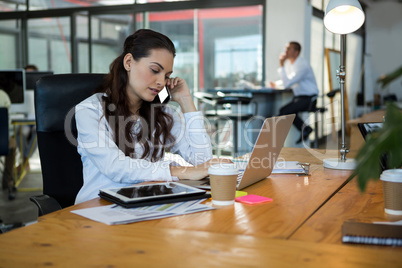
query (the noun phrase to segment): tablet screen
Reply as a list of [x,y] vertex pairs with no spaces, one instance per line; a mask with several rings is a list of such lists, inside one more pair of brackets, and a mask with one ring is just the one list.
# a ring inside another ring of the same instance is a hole
[[117,191],[117,193],[126,197],[130,198],[134,198],[151,196],[166,195],[176,193],[187,193],[188,191],[189,190],[181,186],[175,185],[168,185],[164,184],[162,185],[150,185],[138,187],[133,187],[123,188]]
[[161,183],[144,185],[132,186],[114,189],[109,189],[101,190],[101,192],[108,194],[125,202],[136,202],[145,200],[165,198],[169,198],[173,197],[205,193],[205,191],[189,186],[178,183],[172,182],[165,183]]

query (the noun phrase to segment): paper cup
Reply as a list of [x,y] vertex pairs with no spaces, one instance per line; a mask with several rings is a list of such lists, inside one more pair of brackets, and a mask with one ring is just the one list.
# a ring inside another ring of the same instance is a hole
[[402,169],[391,169],[383,172],[380,178],[382,180],[383,184],[384,207],[386,214],[397,215],[402,215]]
[[230,205],[234,204],[236,190],[238,171],[234,164],[221,163],[223,164],[218,164],[210,166],[208,170],[209,175],[210,179],[211,190],[212,200],[213,204],[221,206]]

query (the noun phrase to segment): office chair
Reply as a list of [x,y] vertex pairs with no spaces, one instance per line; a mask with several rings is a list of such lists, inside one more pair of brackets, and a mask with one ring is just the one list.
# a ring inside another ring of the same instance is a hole
[[[11,152],[9,148],[10,139],[9,136],[9,122],[8,109],[5,107],[0,107],[0,157],[3,156],[8,156]],[[8,185],[8,199],[12,201],[15,197],[15,187],[13,186]],[[7,160],[5,161],[1,161],[1,163],[4,169],[0,173],[1,174],[5,175]],[[15,153],[14,155],[10,155],[9,157],[15,157]],[[12,174],[6,174],[11,177],[12,177]],[[2,178],[3,181],[6,178]],[[5,183],[4,181],[1,183]]]
[[312,98],[309,106],[307,112],[315,114],[314,115],[314,127],[315,137],[313,145],[314,143],[314,148],[318,148],[318,113],[321,113],[322,116],[327,110],[327,108],[323,107],[317,107],[317,100],[318,96],[317,95]]
[[74,107],[83,100],[92,95],[98,86],[100,86],[103,80],[104,74],[62,74],[43,77],[37,82],[35,89],[35,107],[37,131],[37,139],[43,179],[43,195],[30,197],[30,200],[38,206],[39,212],[39,216],[73,205],[77,194],[83,184],[82,164],[80,156],[77,151],[77,132],[74,114]]
[[0,156],[3,156],[8,155],[9,149],[9,126],[8,113],[8,109],[5,107],[0,107]]

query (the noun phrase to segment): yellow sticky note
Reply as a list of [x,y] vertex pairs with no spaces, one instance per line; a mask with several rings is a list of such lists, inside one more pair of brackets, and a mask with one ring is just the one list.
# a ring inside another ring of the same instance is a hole
[[238,197],[244,196],[249,194],[248,193],[243,191],[236,191],[236,197],[235,195],[236,199]]

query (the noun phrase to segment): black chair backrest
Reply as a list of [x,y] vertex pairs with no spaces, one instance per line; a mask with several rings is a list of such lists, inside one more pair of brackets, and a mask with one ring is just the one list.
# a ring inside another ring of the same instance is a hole
[[82,164],[80,156],[77,151],[77,147],[76,137],[77,133],[74,115],[74,107],[83,100],[93,94],[96,88],[100,86],[105,75],[103,74],[62,74],[43,77],[37,82],[35,89],[35,106],[38,146],[43,178],[43,193],[56,199],[63,208],[74,204],[76,196],[83,183]]
[[8,109],[5,107],[0,107],[0,156],[8,155],[9,151],[9,128]]

